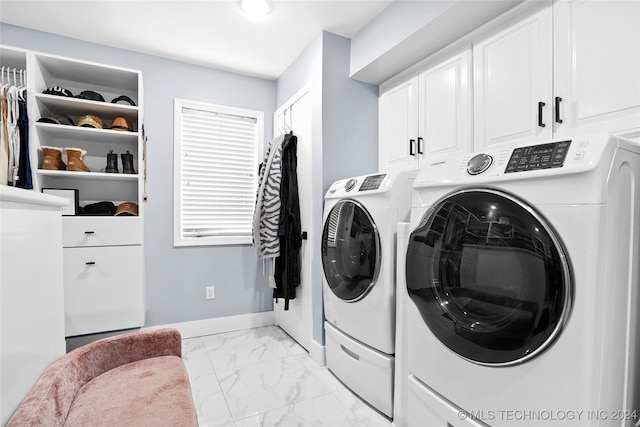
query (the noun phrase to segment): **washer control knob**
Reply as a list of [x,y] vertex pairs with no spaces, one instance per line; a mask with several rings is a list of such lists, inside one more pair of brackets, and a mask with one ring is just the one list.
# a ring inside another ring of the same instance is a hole
[[488,169],[492,165],[493,161],[493,157],[489,155],[485,154],[479,154],[469,159],[467,166],[467,172],[471,175],[477,175],[482,173]]
[[353,179],[349,179],[345,185],[345,191],[349,192],[350,191],[355,187],[357,180],[352,178]]

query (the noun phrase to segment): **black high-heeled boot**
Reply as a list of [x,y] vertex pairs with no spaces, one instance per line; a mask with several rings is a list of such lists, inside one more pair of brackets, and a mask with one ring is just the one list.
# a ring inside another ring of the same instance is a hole
[[109,153],[107,155],[107,164],[105,170],[106,173],[119,173],[118,167],[117,164],[117,154],[112,152],[114,151],[109,149]]
[[133,154],[132,154],[128,151],[127,150],[126,154],[121,154],[122,161],[123,167],[123,173],[126,174],[136,174],[133,164]]

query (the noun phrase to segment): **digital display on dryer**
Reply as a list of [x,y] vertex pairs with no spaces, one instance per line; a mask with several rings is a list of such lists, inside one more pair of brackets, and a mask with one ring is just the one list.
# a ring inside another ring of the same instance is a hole
[[378,189],[386,176],[386,174],[380,174],[376,175],[367,176],[364,181],[360,187],[358,191],[363,191],[374,190]]
[[507,165],[505,173],[509,173],[536,170],[555,168],[561,168],[564,164],[571,142],[571,140],[538,145],[526,147],[522,147],[514,149]]

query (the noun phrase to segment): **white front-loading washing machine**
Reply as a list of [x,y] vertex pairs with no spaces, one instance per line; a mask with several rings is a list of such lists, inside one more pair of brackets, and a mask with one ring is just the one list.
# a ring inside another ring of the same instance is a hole
[[323,284],[326,342],[326,365],[335,375],[357,394],[387,416],[392,416],[394,355],[395,349],[395,238],[398,221],[408,221],[413,180],[418,171],[401,171],[354,177],[337,181],[331,185],[325,196],[324,221],[321,252],[324,274]]
[[438,159],[423,168],[415,180],[405,265],[407,344],[401,351],[407,351],[407,422],[409,426],[631,426],[638,423],[640,407],[640,330],[639,326],[640,284],[640,144],[605,134],[597,134],[526,145],[489,147],[484,152]]

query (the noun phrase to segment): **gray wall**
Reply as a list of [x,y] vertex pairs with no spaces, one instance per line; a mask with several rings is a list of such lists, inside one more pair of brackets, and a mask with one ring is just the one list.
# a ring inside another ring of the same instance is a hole
[[[143,72],[145,103],[145,129],[148,136],[148,173],[145,236],[147,312],[146,326],[150,326],[267,311],[273,310],[272,294],[262,273],[261,263],[257,262],[252,245],[173,248],[173,105],[174,97],[264,111],[266,139],[272,134],[272,120],[276,98],[276,85],[274,81],[255,78],[95,44],[0,23],[0,40],[3,45],[139,70]],[[205,285],[215,285],[216,299],[205,300]]]
[[337,180],[352,176],[375,173],[378,169],[378,86],[353,80],[349,77],[351,40],[325,31],[324,39],[322,79],[323,94],[322,113],[323,141],[322,156],[325,160],[323,164],[323,194],[327,191],[331,184]]

